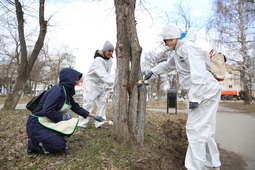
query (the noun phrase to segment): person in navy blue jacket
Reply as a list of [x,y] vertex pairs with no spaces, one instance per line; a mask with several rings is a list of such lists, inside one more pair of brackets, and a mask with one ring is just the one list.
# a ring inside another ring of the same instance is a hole
[[41,153],[49,154],[47,153],[55,153],[63,151],[67,149],[66,144],[68,138],[69,138],[76,128],[78,123],[78,118],[72,118],[72,115],[69,111],[69,109],[81,116],[85,118],[92,117],[99,122],[103,122],[105,120],[101,117],[93,114],[80,107],[78,103],[75,102],[72,96],[76,93],[74,89],[75,85],[82,76],[80,72],[70,68],[65,68],[60,71],[59,78],[60,82],[56,85],[47,90],[47,91],[43,96],[40,101],[41,105],[32,112],[29,116],[27,122],[26,128],[28,137],[27,146],[27,155]]

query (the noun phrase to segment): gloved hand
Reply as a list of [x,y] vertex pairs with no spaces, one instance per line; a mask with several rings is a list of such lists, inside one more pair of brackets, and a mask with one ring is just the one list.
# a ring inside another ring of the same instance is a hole
[[146,80],[150,79],[153,74],[153,72],[151,71],[146,74],[144,79]]
[[101,122],[102,122],[106,119],[104,119],[100,116],[96,115],[93,117],[96,121]]
[[197,108],[199,104],[197,103],[199,102],[189,102],[189,109],[193,109]]
[[63,114],[63,120],[68,120],[72,118],[72,113],[67,113]]

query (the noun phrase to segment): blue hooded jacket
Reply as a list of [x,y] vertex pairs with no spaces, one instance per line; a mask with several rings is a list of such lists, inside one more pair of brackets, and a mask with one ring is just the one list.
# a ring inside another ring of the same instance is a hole
[[[58,85],[56,85],[51,88],[45,93],[40,101],[40,103],[45,103],[40,107],[36,109],[32,112],[33,115],[38,116],[45,116],[49,119],[56,123],[63,120],[63,116],[59,111],[62,107],[63,106],[65,101],[67,102],[65,103],[72,105],[71,110],[79,115],[84,117],[85,119],[89,114],[89,112],[79,106],[79,104],[75,102],[72,96],[76,93],[74,89],[75,85],[75,80],[79,80],[82,76],[83,75],[79,72],[73,69],[69,68],[65,68],[60,71],[59,77],[60,81]],[[43,126],[38,122],[38,118],[30,115],[27,122],[27,132],[28,136],[38,141],[42,141],[53,135],[58,135],[58,132],[49,129]],[[64,92],[64,88],[65,88],[66,94],[66,96]]]

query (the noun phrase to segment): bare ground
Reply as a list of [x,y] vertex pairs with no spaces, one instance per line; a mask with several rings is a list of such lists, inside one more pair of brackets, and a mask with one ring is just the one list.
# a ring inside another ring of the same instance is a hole
[[[145,142],[143,147],[136,146],[135,150],[131,157],[122,158],[128,161],[126,164],[124,169],[128,169],[145,170],[149,169],[156,170],[160,169],[167,170],[185,170],[184,163],[186,150],[188,145],[185,130],[185,126],[187,117],[186,114],[182,114],[172,115],[166,113],[147,111],[146,116],[146,123]],[[239,155],[233,152],[230,152],[219,147],[221,160],[222,163],[221,170],[241,170],[245,169],[246,164],[243,158]],[[78,131],[73,135],[70,142],[79,146],[85,147],[81,140],[85,137],[88,139],[95,140],[95,136],[94,133],[98,133],[91,129],[86,133],[82,133]],[[1,139],[1,143],[10,143],[10,138],[14,132],[18,138],[26,138],[24,133],[15,133],[15,129],[9,133],[5,129],[5,134]],[[17,143],[22,146],[22,150],[15,150],[14,155],[24,155],[25,144]],[[26,158],[19,157],[15,158],[17,163],[22,160],[22,164],[29,164],[29,160]],[[67,155],[63,155],[63,158],[71,155],[76,159],[78,159],[74,157],[80,152],[72,150],[67,153]],[[151,106],[156,107],[164,107],[165,103],[160,102],[156,101],[159,103],[152,103]],[[112,131],[108,131],[105,135],[104,132],[100,132],[102,136],[113,136]],[[239,107],[237,108],[243,107],[243,110],[250,106],[244,106],[242,105],[238,106],[235,104],[233,105]],[[46,157],[37,157],[38,160],[44,160]],[[8,127],[4,122],[2,122],[3,128]],[[8,168],[13,169],[18,168],[15,165]],[[9,153],[2,155],[3,156],[10,157]],[[27,99],[21,101],[21,103],[26,103]],[[177,105],[180,107],[186,107],[183,103],[182,105]],[[1,104],[4,98],[0,98],[0,102]],[[56,166],[55,163],[51,163],[53,167]],[[2,148],[2,154],[6,150]],[[73,152],[77,152],[76,155],[71,153]],[[25,125],[21,124],[18,128]],[[4,159],[0,159],[2,163]],[[110,169],[117,169],[115,168],[107,168]],[[254,105],[250,107],[253,109]],[[14,144],[17,141],[13,141]],[[15,153],[20,151],[21,153]],[[50,157],[52,159],[58,159],[54,158]],[[119,167],[117,166],[111,166],[114,167]],[[26,162],[24,162],[24,158]]]
[[[182,115],[171,115],[171,118],[163,123],[157,133],[160,134],[161,138],[156,145],[152,146],[151,147],[151,143],[142,149],[144,150],[139,150],[139,154],[136,155],[136,161],[133,161],[133,166],[136,169],[153,169],[176,170],[185,170],[184,163],[187,146],[188,145],[185,130],[186,116]],[[221,163],[222,163],[221,170],[244,170],[246,165],[244,159],[239,155],[233,152],[230,152],[219,147]]]

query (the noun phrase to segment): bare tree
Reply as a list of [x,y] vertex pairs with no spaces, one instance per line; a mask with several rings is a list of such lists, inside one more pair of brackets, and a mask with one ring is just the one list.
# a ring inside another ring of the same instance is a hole
[[[177,23],[185,25],[185,27],[184,31],[187,32],[190,27],[197,27],[203,25],[197,21],[201,21],[202,16],[198,19],[194,18],[191,14],[191,12],[189,2],[185,2],[181,1],[176,6],[179,12],[175,13],[171,13],[171,17],[169,17],[167,13],[168,22],[169,21],[170,21],[177,24]],[[179,89],[179,87],[178,76],[176,72],[172,72],[172,73],[167,75],[167,78],[161,78],[161,76],[153,76],[151,80],[149,81],[152,81],[156,89],[156,94],[157,92],[158,97],[162,96],[162,86],[167,80],[170,87],[173,88]],[[150,53],[145,54],[145,62],[143,63],[144,67],[148,70],[157,65],[161,62],[167,60],[169,51],[163,48],[162,52],[157,53],[153,52],[148,52]],[[154,91],[150,89],[149,88],[149,92],[151,93]],[[163,42],[161,46],[164,46]]]
[[[44,82],[45,78],[49,76],[48,72],[50,72],[44,69],[45,67],[46,61],[37,60],[34,65],[33,70],[31,72],[28,81],[29,79],[29,88],[31,96],[32,94],[32,90],[34,91],[34,95],[36,95],[36,92],[37,84],[40,83]],[[32,89],[33,88],[35,89]]]
[[1,35],[0,42],[0,48],[1,66],[0,64],[1,70],[0,77],[1,81],[0,83],[3,85],[6,90],[6,94],[7,98],[12,89],[12,82],[16,79],[15,75],[17,74],[17,62],[19,62],[19,57],[20,53],[18,49],[19,49],[18,34],[11,28],[16,25],[13,22],[13,18],[11,17],[1,17],[0,20],[1,30],[3,31]]
[[20,46],[20,61],[18,67],[18,74],[13,92],[8,97],[5,102],[5,106],[1,109],[6,110],[11,109],[15,109],[16,106],[22,94],[31,71],[40,51],[43,46],[43,44],[45,37],[47,29],[47,22],[44,18],[44,5],[45,1],[44,0],[40,0],[39,5],[39,21],[40,29],[38,37],[31,54],[32,55],[28,56],[27,47],[24,28],[24,12],[21,3],[17,0],[13,1],[15,2],[7,1],[10,3],[14,5],[15,5],[18,29],[19,40]]
[[[165,51],[157,53],[153,51],[151,51],[145,54],[145,59],[143,63],[142,63],[144,67],[142,67],[147,69],[145,70],[149,70],[157,65],[162,62],[166,61],[168,58],[168,50],[163,50]],[[157,76],[152,76],[152,77],[149,81],[150,85],[149,86],[149,97],[150,97],[153,95],[151,94],[156,92],[158,99],[159,99],[163,96],[162,89],[164,84],[166,83],[167,77],[163,78],[165,77],[159,75]],[[168,81],[173,81],[173,79],[172,79]]]
[[[252,104],[252,99],[250,94],[252,93],[251,72],[251,59],[252,51],[254,55],[254,46],[255,38],[254,40],[255,28],[255,24],[254,20],[255,16],[255,5],[254,1],[242,0],[213,0],[214,8],[214,13],[211,21],[208,26],[208,30],[212,31],[217,42],[222,45],[228,48],[230,54],[241,59],[242,75],[243,82],[245,94],[245,104]],[[216,30],[218,32],[218,36],[214,35]]]
[[[192,11],[190,7],[190,2],[192,1],[180,1],[180,2],[176,4],[176,9],[178,10],[177,12],[173,11],[175,12],[170,11],[170,15],[169,13],[165,13],[166,16],[163,18],[167,18],[166,21],[166,23],[173,23],[177,25],[183,25],[184,27],[185,28],[181,31],[187,32],[189,28],[194,27],[199,30],[200,28],[204,27],[207,19],[206,20],[206,16],[201,16],[191,15],[197,12],[196,11]],[[202,5],[201,8],[203,8]]]
[[143,144],[144,140],[144,126],[146,107],[146,87],[143,85],[139,87],[136,86],[136,82],[141,78],[141,74],[140,61],[142,49],[140,46],[137,35],[136,27],[136,23],[134,14],[135,12],[136,0],[115,0],[115,7],[117,27],[117,41],[116,48],[117,64],[115,85],[114,89],[113,114],[114,121],[116,125],[115,128],[116,136],[117,140],[122,141],[127,141],[140,144]]
[[177,74],[177,73],[178,72],[175,71],[171,72],[170,75],[169,73],[167,77],[169,77],[167,79],[169,83],[170,88],[173,89],[178,89],[179,87],[178,88],[179,83],[178,85]]
[[[57,52],[57,54],[51,54],[55,56],[51,56],[51,59],[50,57],[48,64],[47,62],[48,67],[50,67],[52,79],[54,80],[54,84],[57,84],[58,82],[58,76],[61,69],[62,69],[61,64],[71,56],[72,56],[72,54],[68,52],[67,51],[63,52],[62,49],[56,50]],[[66,48],[62,48],[64,49],[66,50]]]
[[8,61],[4,62],[6,63],[0,65],[0,85],[1,83],[6,90],[6,96],[8,97],[9,94],[12,89],[11,90],[12,86],[12,83],[15,78],[14,76],[16,72],[16,63],[14,63],[10,60]]
[[178,11],[180,18],[179,20],[185,24],[185,31],[187,32],[188,30],[191,26],[191,16],[190,12],[189,5],[188,5],[186,10],[183,6],[184,5],[180,3],[178,4],[177,5]]
[[34,65],[32,72],[30,73],[29,80],[28,89],[30,90],[30,94],[32,94],[32,86],[34,89],[34,96],[36,93],[35,94],[36,90],[38,84],[44,85],[44,89],[50,85],[59,83],[58,82],[58,78],[60,70],[64,67],[68,67],[67,65],[63,66],[63,63],[68,63],[64,60],[68,60],[73,57],[71,53],[68,49],[67,46],[62,46],[57,49],[51,49],[49,48],[47,43],[46,42],[40,53]]

